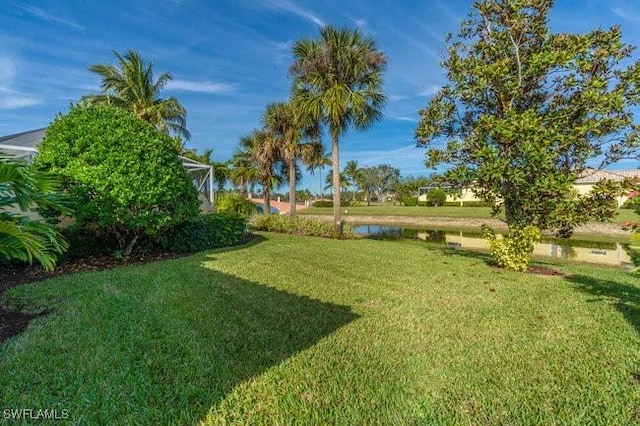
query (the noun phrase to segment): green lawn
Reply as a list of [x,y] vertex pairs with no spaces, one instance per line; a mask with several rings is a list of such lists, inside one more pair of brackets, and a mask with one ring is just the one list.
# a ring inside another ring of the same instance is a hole
[[[386,205],[373,205],[370,206],[343,207],[342,212],[351,215],[395,216],[426,217],[470,218],[491,218],[491,208],[485,207],[456,207],[450,206],[432,207],[416,206],[414,207]],[[619,209],[616,217],[613,221],[617,223],[628,221],[636,222],[640,221],[640,216],[630,209]],[[298,214],[325,215],[333,215],[333,208],[313,207],[299,210]]]
[[33,322],[26,332],[0,345],[0,398],[3,408],[66,408],[74,424],[299,424],[409,424],[626,425],[640,422],[640,278],[625,271],[581,265],[560,265],[570,277],[539,277],[503,271],[489,266],[485,255],[452,251],[412,241],[334,240],[265,234],[264,239],[245,247],[209,252],[165,262],[65,277],[14,289],[5,295],[5,303],[14,306],[36,305],[54,312]]

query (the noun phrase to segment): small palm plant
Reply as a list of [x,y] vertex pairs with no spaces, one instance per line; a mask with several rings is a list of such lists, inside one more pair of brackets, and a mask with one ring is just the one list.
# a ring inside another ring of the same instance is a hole
[[45,269],[52,270],[57,260],[57,256],[65,251],[68,247],[67,243],[59,232],[51,225],[35,217],[34,212],[35,208],[63,208],[58,191],[59,187],[59,182],[55,176],[36,171],[25,164],[0,156],[0,258],[10,261],[17,260],[32,263],[35,258]]

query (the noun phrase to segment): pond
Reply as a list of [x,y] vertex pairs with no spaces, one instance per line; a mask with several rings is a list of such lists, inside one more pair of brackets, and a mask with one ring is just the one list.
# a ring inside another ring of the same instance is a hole
[[[615,242],[606,242],[592,241],[574,238],[567,240],[550,237],[544,238],[536,246],[532,255],[538,256],[590,263],[617,266],[631,267],[633,263],[629,251],[628,245]],[[488,241],[478,232],[413,228],[393,225],[369,224],[353,225],[355,233],[366,238],[379,239],[412,239],[439,244],[454,249],[477,250],[489,251]]]

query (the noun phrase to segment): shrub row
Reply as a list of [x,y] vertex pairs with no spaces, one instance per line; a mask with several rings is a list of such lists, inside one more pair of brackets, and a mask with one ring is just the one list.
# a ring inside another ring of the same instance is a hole
[[[260,215],[254,217],[251,223],[251,227],[256,230],[261,231],[274,232],[305,236],[334,237],[333,223],[298,216],[276,215]],[[351,226],[347,225],[343,225],[343,229],[342,238],[352,239],[357,237]]]
[[[161,251],[178,252],[194,252],[240,244],[245,241],[247,230],[247,223],[245,218],[237,213],[218,213],[216,214],[203,214],[166,230],[163,234],[152,237],[148,237],[141,241],[138,247],[138,252],[149,253]],[[65,261],[103,255],[113,255],[119,253],[119,245],[115,238],[102,234],[97,230],[80,229],[75,227],[71,227],[62,231],[65,238],[69,243],[69,249],[61,256],[60,260]]]
[[[318,200],[313,203],[313,207],[333,207],[334,203],[330,200]],[[341,200],[341,207],[348,207],[353,206],[358,204],[355,202],[345,200]]]
[[236,245],[241,243],[245,240],[247,232],[247,223],[245,218],[241,215],[237,213],[219,213],[215,214],[204,214],[175,226],[172,230],[160,238],[160,244],[163,249],[174,252],[196,252],[216,248]]
[[467,201],[463,202],[463,205],[461,206],[459,201],[455,201],[453,202],[446,202],[445,201],[444,206],[459,207],[493,207],[494,204],[490,202],[482,201]]

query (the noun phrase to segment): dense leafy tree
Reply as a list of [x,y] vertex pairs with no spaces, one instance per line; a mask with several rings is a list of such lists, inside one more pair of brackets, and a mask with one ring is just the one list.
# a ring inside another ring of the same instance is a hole
[[97,226],[104,232],[112,234],[118,239],[124,256],[130,255],[139,239],[145,235],[155,235],[174,225],[198,214],[197,192],[181,163],[175,145],[171,138],[158,132],[149,124],[120,109],[108,106],[73,107],[67,115],[59,116],[48,128],[35,159],[35,164],[39,169],[53,172],[62,176],[66,188],[72,196],[74,216],[79,225]]
[[[553,0],[476,0],[468,20],[463,22],[458,36],[449,38],[447,55],[443,63],[449,81],[420,113],[422,117],[416,132],[419,145],[429,146],[427,165],[448,164],[452,166],[446,173],[448,180],[455,185],[474,187],[477,195],[488,201],[499,200],[496,211],[503,210],[510,229],[533,225],[541,229],[550,229],[566,237],[574,227],[591,219],[610,218],[616,189],[610,183],[602,183],[596,192],[581,196],[572,190],[572,184],[586,168],[589,161],[596,159],[604,166],[625,157],[638,155],[638,127],[634,124],[631,110],[639,101],[640,63],[630,61],[632,48],[622,43],[620,29],[616,27],[606,30],[598,29],[585,34],[549,33],[548,17]],[[445,147],[438,145],[441,136],[449,140]]]
[[32,263],[35,258],[45,269],[50,270],[54,268],[58,255],[67,250],[67,243],[59,232],[51,225],[38,218],[34,213],[36,208],[54,208],[59,209],[63,207],[59,193],[59,180],[53,175],[40,172],[19,162],[0,156],[0,258],[10,261],[15,260]]
[[298,172],[297,165],[299,159],[304,162],[315,161],[319,153],[324,153],[324,148],[319,141],[319,127],[313,121],[305,122],[300,114],[296,111],[291,103],[277,102],[268,105],[263,118],[263,127],[275,138],[279,148],[279,153],[286,165],[289,187],[290,214],[295,216],[296,210],[296,185]]
[[82,99],[89,104],[105,104],[124,109],[131,112],[137,117],[152,124],[159,130],[163,132],[172,132],[186,139],[190,139],[190,134],[186,128],[186,110],[175,97],[161,98],[160,93],[166,84],[172,77],[170,73],[164,72],[154,82],[152,63],[145,63],[136,51],[130,50],[123,55],[115,51],[113,52],[118,62],[116,66],[112,65],[98,64],[93,65],[88,69],[102,77],[101,86],[102,94],[88,96]]
[[420,177],[408,176],[400,179],[394,190],[396,194],[396,199],[400,200],[404,199],[408,197],[419,197],[419,188],[429,186],[433,184],[431,179],[424,177]]
[[400,180],[400,170],[388,164],[382,164],[375,166],[361,169],[360,173],[363,190],[367,193],[367,200],[371,199],[370,194],[375,194],[379,201],[383,201],[386,194],[392,193]]
[[[358,30],[338,29],[331,26],[324,26],[320,31],[320,39],[305,39],[297,41],[293,48],[294,61],[289,71],[294,78],[293,86],[292,101],[297,111],[317,122],[322,123],[327,127],[332,140],[332,155],[333,187],[340,186],[339,138],[350,128],[365,129],[383,116],[381,110],[385,100],[382,90],[382,75],[387,63],[386,56],[378,49],[374,40],[364,36]],[[341,228],[340,191],[333,191],[334,205],[334,228],[338,234]]]

